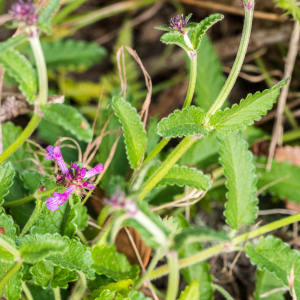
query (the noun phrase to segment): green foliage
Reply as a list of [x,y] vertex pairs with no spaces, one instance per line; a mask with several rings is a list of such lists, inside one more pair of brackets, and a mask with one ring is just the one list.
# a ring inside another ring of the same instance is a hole
[[[195,94],[196,96],[194,100],[197,105],[207,111],[208,111],[216,99],[223,86],[225,82],[225,78],[222,72],[222,66],[217,55],[216,56],[215,50],[208,36],[204,35],[202,39],[201,44],[197,51],[197,74],[195,90]],[[189,61],[187,61],[187,62],[189,66]]]
[[54,15],[55,11],[59,8],[60,2],[60,0],[50,0],[49,2],[44,8],[40,14],[38,19],[38,23],[39,27],[43,29],[47,34],[51,34],[51,20]]
[[[0,263],[5,262],[14,262],[15,260],[15,256],[4,247],[3,248],[1,244],[0,247]],[[14,248],[16,248],[15,242],[10,238],[2,234],[0,234],[0,239],[1,239],[8,243]]]
[[[193,31],[191,39],[191,42],[195,50],[199,48],[202,38],[208,29],[213,25],[224,18],[224,16],[218,13],[216,14],[211,15],[200,22],[199,24]],[[204,58],[203,56],[202,59]]]
[[254,293],[254,299],[257,300],[284,300],[284,296],[282,295],[286,292],[281,290],[280,290],[274,293],[273,293],[267,297],[260,297],[264,294],[274,290],[275,289],[281,288],[284,286],[281,280],[277,278],[274,274],[275,273],[271,273],[266,270],[260,271],[262,270],[256,270],[256,278],[257,276],[256,285],[256,289]]
[[93,267],[95,268],[95,272],[100,275],[103,274],[107,276],[112,278],[117,281],[128,279],[135,280],[139,273],[139,266],[136,265],[132,266],[127,260],[125,255],[117,252],[115,246],[109,246],[104,245],[100,246],[94,246],[92,250],[92,257],[94,261]]
[[194,50],[187,46],[185,42],[183,34],[182,34],[179,32],[168,32],[161,36],[160,41],[166,44],[175,44],[179,46],[184,49],[187,53],[190,53],[194,51]]
[[53,104],[49,107],[43,107],[44,116],[47,120],[51,122],[59,125],[73,134],[81,141],[89,142],[92,137],[92,131],[90,125],[87,121],[78,111],[78,110],[71,106],[63,104]]
[[14,169],[13,168],[10,162],[9,162],[0,166],[0,206],[3,201],[3,197],[8,194],[9,190],[8,190],[11,185],[13,184],[13,180],[12,180],[15,175]]
[[158,143],[160,138],[156,133],[156,129],[158,122],[158,115],[155,116],[150,118],[148,127],[147,128],[147,133],[148,143],[146,151],[147,155],[149,155],[154,148],[155,148]]
[[[201,189],[205,192],[210,186],[210,179],[208,175],[204,175],[202,171],[199,171],[194,168],[189,168],[185,166],[181,167],[175,164],[167,173],[163,179],[156,185],[158,186],[173,185],[193,187],[197,189]],[[150,177],[158,169],[160,165],[158,164],[151,167],[148,172],[147,176]]]
[[157,133],[164,138],[176,137],[180,137],[195,134],[200,134],[206,136],[208,132],[203,126],[204,121],[205,117],[205,111],[200,108],[193,106],[188,106],[181,111],[177,110],[166,118],[162,119],[159,123],[157,127]]
[[271,109],[273,105],[276,101],[276,99],[280,92],[280,88],[285,85],[286,85],[289,79],[285,79],[280,82],[270,89],[263,92],[262,93],[258,92],[253,95],[249,94],[246,99],[242,99],[239,105],[234,104],[231,109],[225,109],[223,112],[219,111],[215,114],[211,116],[210,123],[210,128],[216,130],[219,136],[224,136],[231,132],[239,131],[244,129],[255,121],[259,120],[261,116],[266,114],[267,110]]
[[[41,42],[42,49],[44,54],[47,67],[47,69],[52,70],[61,70],[62,68],[67,71],[83,70],[91,66],[95,63],[100,61],[106,54],[106,50],[94,43],[88,43],[84,41],[79,41],[70,39],[68,40],[58,40],[53,42],[45,41]],[[29,56],[31,62],[34,64],[35,60],[32,52],[29,46],[28,48],[22,50]]]
[[190,285],[185,288],[185,289],[181,294],[178,300],[198,300],[200,297],[200,292],[199,287],[200,289],[200,285],[195,279]]
[[247,256],[251,259],[251,263],[256,264],[261,271],[265,269],[273,273],[283,282],[285,286],[289,286],[287,276],[290,276],[292,268],[294,268],[295,279],[294,282],[294,286],[296,294],[299,295],[300,293],[300,252],[293,250],[291,250],[289,245],[285,243],[280,239],[270,235],[266,237],[261,237],[258,244],[255,249],[251,243],[247,247]]
[[29,189],[29,190],[32,195],[35,191],[36,192],[40,185],[41,181],[41,174],[35,171],[25,170],[20,175],[21,180],[23,181],[24,185],[25,188]]
[[271,169],[268,173],[265,168],[267,161],[266,157],[259,157],[255,158],[258,180],[258,188],[277,196],[282,199],[288,199],[294,202],[299,202],[300,196],[299,184],[300,176],[300,166],[294,166],[287,162],[280,163],[275,160],[273,160]]
[[12,37],[3,42],[0,43],[0,53],[1,53],[17,45],[26,39],[24,35],[22,34],[20,34],[15,37]]
[[220,161],[224,168],[224,173],[227,179],[226,185],[228,192],[226,196],[228,200],[225,206],[226,208],[224,215],[227,217],[226,222],[230,225],[232,229],[238,230],[238,226],[244,224],[250,225],[255,221],[258,208],[257,206],[258,200],[255,195],[257,191],[256,186],[257,179],[255,173],[255,168],[252,162],[252,153],[248,149],[248,144],[243,140],[241,132],[230,134],[226,137],[220,140],[220,153],[221,157]]
[[291,14],[295,20],[300,20],[300,10],[299,5],[296,0],[274,0],[274,1],[277,5],[279,7],[287,11],[286,14]]
[[36,101],[37,85],[37,76],[35,71],[32,66],[27,59],[16,50],[9,49],[1,53],[0,60],[0,65],[6,70],[8,74],[16,80],[19,85],[19,88],[28,101],[28,102],[32,104]]
[[132,290],[129,295],[129,298],[132,300],[150,300],[153,299],[149,297],[145,297],[145,295],[141,292],[136,290]]
[[30,263],[35,263],[40,261],[50,255],[58,254],[62,254],[67,248],[67,244],[60,235],[56,234],[53,235],[49,234],[40,235],[38,234],[36,235],[27,235],[23,237],[18,239],[19,250],[24,261]]
[[140,117],[137,113],[136,108],[132,107],[130,103],[120,97],[114,97],[112,105],[115,111],[115,113],[118,117],[124,131],[124,135],[128,159],[130,164],[133,169],[136,169],[139,165],[143,156],[145,149],[147,145],[147,135],[142,122],[141,123]]

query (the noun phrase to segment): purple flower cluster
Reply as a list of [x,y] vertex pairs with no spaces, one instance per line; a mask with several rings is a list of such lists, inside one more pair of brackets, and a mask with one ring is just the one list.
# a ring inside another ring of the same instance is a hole
[[170,28],[179,32],[183,34],[185,33],[183,29],[187,25],[188,21],[187,18],[184,18],[183,15],[178,15],[175,17],[170,19]]
[[61,204],[67,201],[67,200],[72,193],[79,195],[83,195],[82,194],[84,190],[91,190],[96,189],[94,185],[87,180],[103,171],[103,165],[99,164],[94,168],[88,171],[87,172],[85,168],[81,168],[77,163],[73,164],[68,169],[61,154],[60,148],[57,145],[56,147],[48,146],[46,149],[47,153],[46,160],[55,159],[61,171],[57,175],[57,184],[67,188],[63,193],[54,192],[52,198],[46,198],[46,204],[49,209],[53,211],[57,210]]
[[120,191],[118,191],[107,201],[107,205],[108,205],[112,206],[115,210],[120,210],[120,209],[124,210],[131,216],[135,215],[138,209],[137,205],[134,201],[130,199],[126,199],[125,195],[120,193]]
[[35,7],[33,3],[30,0],[26,3],[23,2],[23,0],[19,0],[19,2],[15,3],[11,8],[9,12],[13,17],[15,20],[19,22],[21,26],[34,26],[36,25],[38,20],[38,16],[35,12]]

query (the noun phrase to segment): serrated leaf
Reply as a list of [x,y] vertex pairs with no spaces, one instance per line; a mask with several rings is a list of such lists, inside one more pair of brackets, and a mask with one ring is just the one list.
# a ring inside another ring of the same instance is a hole
[[258,92],[253,95],[249,94],[246,99],[242,99],[239,105],[234,104],[231,109],[226,109],[223,111],[219,111],[212,115],[210,121],[210,128],[216,130],[219,136],[224,136],[231,132],[242,130],[248,126],[253,124],[255,121],[260,120],[261,116],[266,114],[267,110],[271,109],[276,100],[282,86],[286,85],[289,79],[284,79],[273,87],[271,89],[263,91],[262,93]]
[[219,241],[230,241],[230,238],[223,232],[217,232],[211,228],[200,226],[201,227],[191,228],[184,228],[181,233],[177,234],[173,240],[174,242],[173,249],[177,251],[179,251],[188,244],[197,243]]
[[256,278],[257,276],[256,285],[256,289],[254,293],[254,299],[257,300],[285,300],[284,295],[285,291],[281,290],[277,290],[279,291],[273,293],[266,297],[260,297],[266,293],[267,293],[276,289],[282,288],[284,286],[281,280],[277,278],[274,274],[275,273],[271,273],[266,270],[260,271],[262,270],[256,270]]
[[136,265],[132,266],[127,260],[125,255],[117,252],[115,246],[109,246],[104,245],[100,246],[94,246],[92,250],[92,257],[94,261],[93,267],[94,267],[96,273],[100,275],[103,274],[107,276],[112,278],[117,281],[128,279],[135,280],[139,273],[139,266]]
[[[101,295],[94,300],[125,300],[123,296],[118,293],[114,291],[106,290],[105,290],[100,294]],[[125,299],[128,300],[128,298]]]
[[17,243],[19,246],[19,251],[21,252],[21,256],[25,262],[31,263],[35,263],[40,261],[47,257],[47,256],[56,254],[60,254],[64,253],[67,248],[67,244],[60,235],[56,234],[53,235],[49,234],[40,235],[39,234],[35,235],[27,235],[18,239]]
[[200,22],[199,24],[193,31],[191,39],[191,42],[195,50],[199,47],[203,36],[210,27],[216,23],[224,18],[224,16],[218,13],[216,14],[211,15]]
[[[216,99],[223,86],[225,82],[225,78],[223,74],[223,69],[221,64],[209,37],[206,34],[202,39],[200,47],[197,50],[197,73],[195,91],[195,96],[194,100],[197,105],[202,108],[206,111],[208,111]],[[188,66],[190,64],[190,60],[188,58],[187,62]]]
[[[82,70],[87,68],[98,62],[105,56],[107,51],[103,47],[99,47],[96,43],[88,43],[88,42],[69,39],[70,40],[58,40],[53,42],[45,41],[41,42],[42,49],[44,54],[47,67],[48,70],[58,70],[62,68],[67,71]],[[29,56],[31,62],[34,64],[35,60],[32,52],[29,47],[22,50]]]
[[0,166],[0,206],[1,204],[3,199],[2,198],[6,195],[8,194],[9,190],[8,190],[11,185],[13,184],[13,180],[12,180],[15,175],[15,172],[10,162],[7,162]]
[[200,290],[200,284],[195,280],[188,286],[187,286],[183,292],[182,291],[178,300],[198,300],[200,297],[200,293],[199,288]]
[[[183,166],[174,165],[167,173],[163,179],[156,185],[158,186],[173,185],[193,187],[197,189],[201,189],[205,192],[210,186],[210,180],[209,176],[203,174],[203,172],[195,169],[196,168],[190,168]],[[151,176],[158,169],[160,165],[158,164],[151,167],[148,172],[147,176]]]
[[87,207],[82,205],[76,205],[74,208],[76,212],[76,216],[75,221],[76,224],[78,229],[82,231],[88,226],[88,224],[87,222],[89,218],[89,216],[87,213]]
[[161,41],[162,42],[166,44],[175,44],[179,46],[184,49],[187,53],[193,52],[194,50],[188,47],[186,44],[184,40],[184,35],[178,32],[174,32],[173,30],[173,32],[169,32],[162,35],[160,39]]
[[177,110],[166,118],[163,118],[159,123],[157,129],[157,133],[161,136],[165,138],[176,137],[180,137],[195,134],[200,134],[205,136],[209,133],[203,126],[204,121],[205,117],[205,111],[200,108],[193,106],[188,106],[181,111]]
[[112,105],[115,111],[115,113],[118,117],[124,131],[124,135],[128,159],[130,164],[133,169],[136,169],[139,165],[144,153],[145,149],[147,145],[147,135],[142,122],[141,123],[140,117],[137,113],[136,108],[132,107],[130,103],[120,97],[114,97]]
[[295,291],[297,295],[300,295],[300,252],[290,249],[290,246],[282,241],[283,240],[270,235],[265,238],[261,237],[258,244],[255,249],[252,244],[248,244],[246,255],[251,259],[251,263],[256,265],[261,270],[265,269],[273,273],[283,282],[285,286],[289,286],[287,276],[290,275],[292,268],[294,268],[294,273],[295,277],[294,284]]
[[147,134],[148,142],[146,152],[148,156],[157,145],[158,143],[160,138],[156,133],[156,129],[158,122],[158,113],[156,116],[152,117],[150,117],[149,123],[147,129]]
[[44,288],[46,288],[50,285],[53,290],[58,287],[66,289],[68,287],[68,283],[77,280],[78,278],[76,271],[70,271],[61,267],[55,266],[49,261],[42,261],[33,265],[30,271],[34,277],[35,282],[40,285]]
[[67,243],[66,251],[62,254],[51,255],[45,258],[45,260],[50,261],[55,265],[64,268],[66,268],[71,271],[75,270],[77,272],[81,271],[90,278],[94,278],[94,269],[90,266],[92,266],[93,261],[91,257],[91,253],[87,247],[81,243],[79,239],[75,237],[70,240],[69,238],[64,236],[63,241]]
[[17,236],[17,231],[13,218],[9,215],[6,214],[3,208],[0,208],[0,227],[2,227],[2,231],[4,235],[14,241],[16,240]]
[[10,76],[14,78],[18,82],[20,90],[26,98],[29,103],[32,104],[36,101],[37,87],[37,76],[35,71],[29,61],[21,54],[15,50],[10,49],[1,53],[0,59],[0,63]]
[[132,290],[129,295],[129,298],[132,300],[152,300],[152,298],[148,297],[145,296],[141,291],[133,290]]
[[238,226],[244,224],[250,225],[255,221],[258,208],[257,206],[258,200],[255,196],[257,191],[256,186],[257,178],[255,174],[255,168],[252,162],[252,154],[248,149],[248,144],[243,139],[241,132],[228,134],[227,137],[219,140],[220,146],[219,152],[221,156],[220,161],[224,168],[224,173],[227,179],[226,185],[228,192],[226,195],[228,201],[225,206],[226,209],[224,213],[226,217],[226,222],[230,225],[232,229],[238,230]]
[[59,8],[60,2],[60,0],[50,0],[46,6],[44,8],[40,14],[38,18],[38,23],[39,27],[45,30],[47,34],[50,34],[51,32],[51,20],[54,15],[55,11]]
[[[3,262],[15,262],[15,256],[10,252],[5,249],[7,248],[5,248],[0,245],[0,263]],[[7,242],[8,243],[15,248],[16,248],[15,242],[10,238],[9,237],[4,235],[0,233],[0,238]],[[3,230],[3,227],[0,228]]]
[[73,134],[80,140],[87,142],[91,141],[92,135],[92,131],[90,125],[84,117],[79,113],[77,109],[69,105],[61,104],[53,104],[49,107],[43,107],[44,116],[47,120],[54,123],[59,125]]
[[35,171],[28,170],[24,170],[20,175],[21,180],[22,179],[25,188],[29,189],[29,190],[32,195],[35,191],[36,192],[40,185],[42,177],[40,173]]
[[287,162],[280,163],[275,160],[273,160],[271,169],[268,173],[265,168],[267,161],[266,157],[255,158],[258,180],[258,189],[264,188],[264,192],[268,192],[273,195],[277,195],[280,199],[288,199],[294,202],[300,202],[300,191],[299,187],[300,173],[300,166],[294,166]]
[[153,27],[156,29],[166,31],[170,31],[173,29],[169,27],[171,26],[167,24],[163,24],[165,25],[160,25]]
[[26,40],[26,38],[23,34],[19,34],[19,35],[10,38],[5,41],[0,43],[0,53],[1,53],[15,46],[25,40]]

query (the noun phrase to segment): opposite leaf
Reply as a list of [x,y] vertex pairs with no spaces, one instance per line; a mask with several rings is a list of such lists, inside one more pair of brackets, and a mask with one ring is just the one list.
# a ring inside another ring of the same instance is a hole
[[210,128],[216,130],[219,136],[224,136],[231,132],[242,130],[248,126],[254,123],[254,121],[260,120],[261,116],[266,114],[267,110],[271,109],[273,105],[276,101],[276,99],[280,92],[280,88],[285,85],[286,85],[289,79],[284,79],[276,85],[270,89],[262,92],[263,93],[257,92],[255,95],[249,94],[246,99],[242,99],[239,105],[234,104],[231,109],[226,109],[223,111],[219,111],[215,114],[211,116],[210,123]]
[[219,151],[221,156],[220,161],[225,168],[224,173],[227,179],[226,186],[228,190],[227,197],[228,201],[225,205],[226,209],[224,213],[226,217],[226,222],[230,225],[232,229],[238,230],[238,226],[244,224],[250,225],[254,222],[258,208],[257,206],[258,200],[255,196],[256,192],[256,185],[257,179],[255,173],[255,168],[252,162],[252,154],[248,149],[248,144],[243,139],[241,132],[229,134],[226,138],[220,139],[220,147]]
[[200,285],[195,279],[190,285],[185,288],[185,289],[181,294],[179,299],[177,300],[198,300],[200,297]]
[[179,46],[185,50],[188,53],[194,52],[194,50],[187,46],[184,39],[184,35],[179,32],[168,32],[161,36],[161,41],[166,44],[175,44]]
[[8,188],[13,184],[13,180],[12,180],[15,174],[15,172],[10,162],[7,162],[0,166],[0,204],[1,206],[2,198],[9,193]]
[[4,52],[0,54],[0,63],[10,76],[14,78],[19,84],[19,88],[26,98],[29,103],[32,104],[36,101],[37,87],[37,76],[35,71],[29,61],[22,55],[17,51],[11,49]]
[[180,137],[195,134],[207,135],[208,131],[203,127],[205,116],[205,111],[200,108],[193,106],[188,106],[181,111],[176,109],[175,112],[169,115],[168,117],[161,120],[157,127],[157,133],[164,138],[176,137]]
[[115,111],[115,113],[118,117],[124,131],[125,142],[126,146],[128,159],[130,164],[133,169],[136,169],[139,165],[143,156],[145,149],[147,145],[147,135],[142,122],[141,123],[140,117],[137,113],[136,109],[128,102],[124,99],[120,97],[114,97],[112,105]]
[[195,50],[198,49],[199,46],[201,42],[201,40],[203,36],[210,27],[216,23],[224,18],[224,16],[218,13],[216,14],[211,15],[200,22],[198,26],[194,29],[193,34],[192,32],[191,42]]

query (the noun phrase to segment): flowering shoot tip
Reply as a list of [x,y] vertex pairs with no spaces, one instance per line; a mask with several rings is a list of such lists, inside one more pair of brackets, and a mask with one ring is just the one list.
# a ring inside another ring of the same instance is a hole
[[188,21],[188,19],[183,17],[183,15],[178,15],[175,17],[170,19],[170,28],[179,32],[182,34],[185,34],[184,30],[183,30],[186,25],[187,25]]

